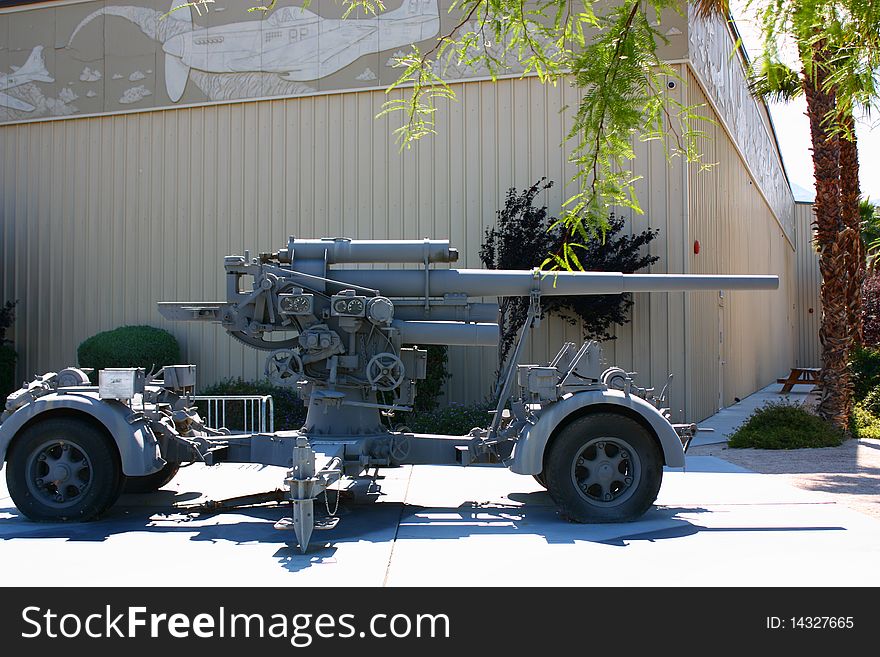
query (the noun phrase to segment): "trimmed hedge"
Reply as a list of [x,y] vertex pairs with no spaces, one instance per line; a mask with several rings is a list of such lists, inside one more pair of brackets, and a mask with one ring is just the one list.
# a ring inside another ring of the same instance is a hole
[[[274,415],[274,427],[276,431],[300,429],[305,422],[306,408],[294,389],[290,388],[275,386],[267,381],[246,381],[240,378],[231,378],[205,388],[198,394],[203,395],[271,395],[273,399]],[[241,429],[244,425],[241,409],[230,406],[226,413],[226,421],[229,429]],[[205,404],[201,403],[200,409],[204,411]]]
[[18,388],[15,381],[15,365],[17,358],[17,354],[11,345],[4,344],[0,344],[0,409],[9,394]]
[[846,435],[801,405],[784,402],[769,402],[757,410],[729,437],[728,445],[732,448],[785,449],[813,448],[839,446],[843,441]]
[[427,375],[425,379],[417,382],[416,395],[413,406],[415,412],[431,411],[437,408],[438,400],[442,393],[446,382],[451,376],[448,370],[448,347],[444,345],[428,345],[424,347],[427,351]]
[[168,365],[180,364],[180,349],[177,341],[172,334],[162,329],[142,326],[125,326],[96,334],[80,344],[77,351],[78,362],[81,367],[95,368],[92,381],[97,381],[97,370],[105,368],[128,367],[143,367],[147,372]]
[[401,423],[416,433],[431,433],[447,435],[467,435],[471,429],[476,427],[485,428],[491,423],[492,416],[489,412],[490,406],[484,403],[471,405],[451,404],[431,411],[415,412],[403,414]]
[[856,438],[880,439],[880,350],[871,348],[856,348],[851,352],[850,367],[853,385],[853,400],[854,404],[850,421],[850,430]]
[[857,347],[851,351],[849,365],[852,377],[853,387],[853,400],[858,402],[866,398],[871,392],[880,386],[880,349]]

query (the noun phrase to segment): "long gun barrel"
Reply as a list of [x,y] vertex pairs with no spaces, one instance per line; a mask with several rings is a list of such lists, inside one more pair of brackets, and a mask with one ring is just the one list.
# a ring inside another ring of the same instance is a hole
[[[611,272],[539,272],[520,270],[436,269],[427,272],[416,270],[371,270],[331,269],[325,275],[341,289],[351,284],[377,290],[389,297],[408,297],[425,295],[426,285],[430,296],[441,296],[449,294],[463,294],[469,297],[526,296],[534,289],[547,296],[600,295],[630,292],[672,292],[692,290],[719,290],[723,289],[770,290],[778,288],[778,276],[742,275],[635,274]],[[330,284],[327,291],[332,291],[335,286]]]

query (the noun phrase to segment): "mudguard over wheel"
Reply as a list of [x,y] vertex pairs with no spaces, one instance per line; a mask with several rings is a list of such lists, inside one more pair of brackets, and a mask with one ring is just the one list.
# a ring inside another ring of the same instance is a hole
[[151,493],[158,490],[170,482],[176,475],[180,468],[180,463],[172,462],[167,462],[163,468],[156,472],[149,475],[134,477],[131,476],[126,478],[123,491],[127,494],[136,493]]
[[652,506],[658,494],[662,480],[663,462],[659,446],[653,436],[642,424],[626,416],[610,413],[596,413],[574,420],[560,432],[553,442],[546,458],[543,474],[549,493],[556,503],[562,516],[574,522],[585,523],[623,522],[638,519]]
[[7,470],[7,485],[13,501],[18,509],[29,518],[36,521],[53,522],[74,520],[85,521],[99,516],[116,502],[125,482],[116,447],[103,431],[86,421],[75,418],[49,418],[38,422],[25,429],[15,440],[8,455]]

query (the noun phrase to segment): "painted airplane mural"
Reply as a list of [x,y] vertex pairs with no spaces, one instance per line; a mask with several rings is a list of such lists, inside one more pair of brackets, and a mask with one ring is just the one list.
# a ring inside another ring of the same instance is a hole
[[371,18],[338,20],[324,18],[302,7],[287,7],[276,10],[268,18],[194,29],[191,9],[184,0],[174,0],[171,13],[163,20],[155,10],[139,7],[108,6],[94,12],[82,20],[70,37],[68,46],[85,25],[103,14],[123,17],[138,25],[146,35],[161,42],[165,58],[166,91],[172,102],[178,102],[184,93],[191,69],[206,73],[274,73],[289,81],[302,82],[320,79],[342,69],[364,55],[404,46],[436,36],[440,28],[438,0],[405,0],[400,8]]
[[44,63],[43,54],[43,46],[36,46],[31,52],[25,63],[21,67],[11,66],[12,73],[0,77],[0,93],[0,107],[4,107],[25,112],[33,112],[35,106],[4,92],[32,82],[54,82],[54,78],[50,77]]

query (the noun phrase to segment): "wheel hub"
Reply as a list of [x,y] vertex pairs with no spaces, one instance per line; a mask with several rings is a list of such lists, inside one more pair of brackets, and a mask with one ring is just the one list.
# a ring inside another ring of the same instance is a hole
[[588,441],[576,456],[572,465],[572,479],[581,495],[594,504],[613,506],[622,503],[631,496],[636,488],[633,484],[638,482],[641,475],[641,465],[630,445],[622,438],[602,438]]
[[58,439],[49,441],[35,449],[28,461],[28,475],[27,484],[31,493],[43,503],[56,508],[71,506],[88,491],[92,483],[92,464],[85,451],[75,444],[65,440]]
[[52,466],[47,478],[53,483],[57,485],[67,480],[70,476],[70,469],[64,465],[56,464]]

